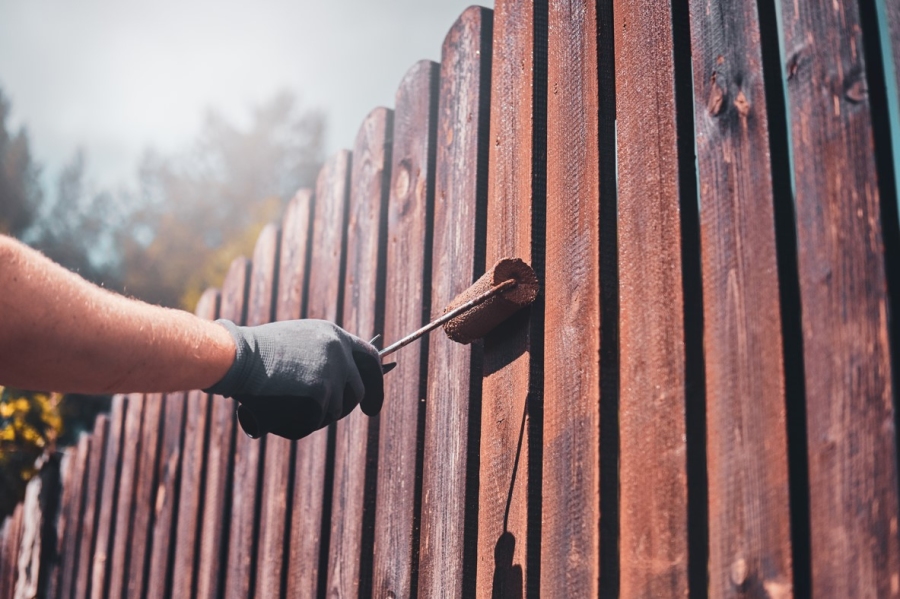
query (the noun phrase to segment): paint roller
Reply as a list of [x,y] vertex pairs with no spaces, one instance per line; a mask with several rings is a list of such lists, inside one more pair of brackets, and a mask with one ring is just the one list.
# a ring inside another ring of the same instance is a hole
[[[529,305],[535,300],[539,291],[539,282],[532,268],[519,258],[503,258],[473,284],[453,299],[445,309],[443,315],[380,351],[379,355],[383,358],[425,335],[441,325],[450,339],[459,343],[468,344],[480,339],[520,309]],[[385,373],[391,370],[396,364],[392,363],[382,366]]]

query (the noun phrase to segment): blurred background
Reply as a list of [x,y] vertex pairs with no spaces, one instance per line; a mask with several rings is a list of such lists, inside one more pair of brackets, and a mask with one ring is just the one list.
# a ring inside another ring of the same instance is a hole
[[[470,2],[458,0],[282,0],[230,1],[0,0],[0,233],[12,235],[97,284],[154,303],[191,310],[205,287],[220,285],[231,259],[251,253],[260,228],[277,217],[298,188],[312,185],[322,160],[337,149],[351,147],[364,116],[377,105],[394,106],[394,93],[405,71],[420,58],[440,60],[440,40]],[[47,390],[0,389],[0,519],[17,503],[37,457],[49,447],[71,444],[110,403],[107,397],[63,396]]]

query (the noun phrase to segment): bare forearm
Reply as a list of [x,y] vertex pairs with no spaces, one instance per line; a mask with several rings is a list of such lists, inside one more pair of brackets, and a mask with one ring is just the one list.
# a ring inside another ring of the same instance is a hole
[[94,286],[16,241],[0,235],[0,384],[29,389],[90,393],[170,391],[209,387],[222,377],[234,359],[234,343],[225,328],[182,311],[167,309],[126,298]]

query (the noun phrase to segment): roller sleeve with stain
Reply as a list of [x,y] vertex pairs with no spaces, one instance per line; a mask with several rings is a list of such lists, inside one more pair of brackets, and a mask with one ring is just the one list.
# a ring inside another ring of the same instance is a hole
[[444,323],[445,332],[451,340],[464,344],[469,344],[483,337],[514,313],[533,302],[539,291],[539,283],[533,269],[519,258],[504,258],[499,261],[472,285],[456,297],[444,310],[445,314],[489,292],[495,287],[509,280],[513,280],[517,283],[509,289],[494,296]]

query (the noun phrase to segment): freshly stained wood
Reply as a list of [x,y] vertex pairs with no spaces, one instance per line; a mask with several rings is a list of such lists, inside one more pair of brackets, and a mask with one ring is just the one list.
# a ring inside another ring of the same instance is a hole
[[[533,486],[541,484],[532,478],[540,472],[540,440],[531,437],[541,426],[539,380],[532,380],[532,370],[539,367],[540,354],[534,355],[535,343],[540,341],[543,303],[540,299],[535,305],[517,314],[484,339],[484,377],[482,397],[478,529],[478,592],[480,596],[516,594],[538,582],[528,563],[529,547],[539,542],[529,528],[540,521],[540,502]],[[518,257],[535,267],[539,280],[542,276],[543,234],[532,229],[535,209],[545,201],[543,156],[544,131],[536,129],[546,118],[538,112],[547,110],[542,93],[546,93],[546,54],[534,53],[547,39],[546,4],[520,0],[500,0],[495,5],[490,127],[490,165],[487,218],[486,263],[489,267],[503,257]]]
[[[430,314],[436,315],[484,272],[484,234],[487,191],[488,141],[492,24],[492,12],[477,6],[466,10],[450,30],[443,42],[436,138],[434,232],[433,237]],[[481,376],[481,347],[457,345],[439,331],[428,336],[428,371],[436,375],[429,378],[426,395],[422,455],[421,520],[418,573],[413,562],[411,574],[418,577],[418,596],[460,596],[464,589],[472,590],[474,579],[464,580],[465,567],[474,567],[474,540],[477,533],[476,512],[472,509],[478,500],[477,490]],[[386,581],[403,590],[405,570],[397,568]],[[416,474],[409,462],[399,475],[414,484]],[[409,436],[398,450],[409,451],[413,440]]]
[[598,138],[598,17],[595,3],[575,4],[559,0],[549,1],[548,75],[547,156],[546,259],[545,279],[544,428],[542,489],[541,594],[547,596],[598,596],[600,572],[600,458],[600,162]]
[[[284,568],[286,561],[285,541],[291,524],[291,489],[290,485],[293,463],[294,442],[270,435],[266,441],[260,532],[257,565],[256,597],[260,599],[280,596],[283,591],[282,585]],[[300,190],[288,205],[282,226],[277,296],[275,310],[277,320],[286,320],[299,318],[303,312],[303,292],[305,288],[310,223],[311,195],[310,190]]]
[[[128,440],[123,445],[119,459],[119,488],[117,496],[116,517],[114,529],[108,539],[110,560],[108,594],[110,598],[123,597],[127,590],[128,560],[131,548],[132,530],[136,511],[135,494],[139,455],[142,437],[141,433],[142,419],[144,412],[144,402],[142,394],[130,394],[129,399],[129,408],[125,416],[124,429],[124,439]],[[98,551],[106,551],[104,545],[107,539],[98,539]]]
[[[210,409],[210,397],[200,390],[192,390],[187,395],[186,415],[177,520],[174,536],[173,580],[171,592],[173,597],[191,597],[196,587],[195,557],[198,552],[203,501],[203,484],[209,435]],[[210,320],[216,319],[221,293],[216,289],[207,289],[198,302],[195,312],[197,316]]]
[[[197,572],[197,596],[201,599],[218,599],[224,592],[225,569],[228,552],[228,538],[231,515],[231,504],[230,499],[233,476],[234,435],[236,424],[234,400],[220,396],[211,396],[211,408],[209,442],[207,454],[205,492],[201,530],[199,564]],[[245,307],[250,264],[246,257],[233,260],[223,285],[218,317],[231,320],[238,324],[243,324],[246,312]]]
[[790,122],[793,147],[798,250],[807,408],[812,585],[815,597],[897,596],[900,577],[897,529],[898,513],[895,414],[889,350],[887,297],[880,201],[896,201],[894,197],[881,198],[876,171],[871,113],[867,92],[864,50],[857,2],[850,0],[825,9],[807,0],[782,3]]
[[[306,317],[328,320],[340,324],[340,307],[342,298],[345,237],[351,154],[348,150],[342,150],[328,159],[318,174],[314,214],[312,253],[309,277],[309,303]],[[314,597],[319,592],[320,574],[328,564],[320,562],[320,556],[327,551],[327,544],[323,547],[322,534],[331,530],[327,522],[323,523],[326,476],[326,463],[329,451],[329,428],[318,431],[297,442],[296,447],[293,499],[293,515],[291,519],[290,548],[287,596]]]
[[618,144],[618,158],[620,350],[620,589],[622,597],[682,597],[688,590],[686,455],[685,426],[685,363],[681,253],[673,62],[672,18],[669,3],[650,0],[614,0]]
[[144,395],[144,402],[137,479],[135,489],[135,513],[132,526],[128,533],[130,549],[125,597],[142,597],[146,591],[146,574],[152,539],[151,533],[155,518],[154,501],[160,466],[159,455],[164,409],[164,397],[158,393]]
[[[410,68],[401,81],[396,92],[390,172],[387,222],[385,287],[384,344],[391,343],[424,323],[430,276],[430,237],[434,187],[434,133],[437,105],[439,66],[431,61],[420,61]],[[422,369],[424,353],[420,342],[409,346],[397,358],[398,365],[385,380],[385,402],[380,419],[378,442],[378,479],[374,529],[373,595],[378,596],[410,596],[411,590],[416,498],[417,441],[421,431],[423,376]]]
[[179,490],[182,458],[182,442],[186,404],[185,393],[170,393],[165,396],[164,405],[162,442],[159,459],[158,477],[152,509],[154,514],[151,536],[151,544],[149,570],[146,596],[152,599],[161,599],[172,596],[171,589],[167,588],[172,566],[170,557],[174,554],[173,541],[175,537],[175,527],[177,519],[176,504]]
[[[229,542],[224,594],[229,598],[249,597],[253,595],[256,570],[255,553],[259,531],[257,496],[267,437],[252,439],[238,427],[236,433],[234,463],[234,483],[229,491],[232,495]],[[253,326],[269,322],[272,318],[275,278],[278,267],[277,261],[280,232],[275,225],[270,224],[265,227],[258,238],[253,256],[251,277],[249,283],[249,294],[246,312],[248,325]]]
[[75,598],[103,596],[107,572],[107,550],[110,545],[110,536],[116,513],[116,498],[118,487],[119,462],[122,449],[122,432],[130,400],[120,395],[113,398],[112,409],[109,418],[100,423],[100,416],[94,426],[94,443],[99,455],[91,458],[91,475],[87,482],[89,494],[84,514],[85,520],[84,524],[87,534],[83,534],[75,592]]
[[89,456],[97,449],[92,449],[94,440],[93,436],[86,434],[82,434],[79,439],[76,458],[71,478],[71,500],[62,506],[66,517],[65,536],[61,536],[59,579],[58,589],[56,595],[50,595],[56,599],[70,599],[75,585],[75,576],[78,569],[80,540],[84,533],[83,518],[85,499],[87,492],[86,481],[89,477]]
[[[385,108],[375,108],[363,121],[354,144],[347,237],[346,275],[342,327],[367,341],[382,329],[384,296],[383,213],[386,209],[392,123],[392,112]],[[372,533],[374,519],[375,479],[378,421],[356,410],[336,424],[334,475],[327,586],[328,597],[356,597],[371,595]]]
[[707,454],[709,494],[709,593],[715,597],[775,596],[791,593],[792,579],[784,375],[767,114],[756,1],[704,0],[690,4],[694,74],[695,122],[700,190],[707,412]]

